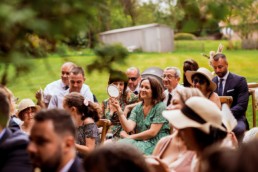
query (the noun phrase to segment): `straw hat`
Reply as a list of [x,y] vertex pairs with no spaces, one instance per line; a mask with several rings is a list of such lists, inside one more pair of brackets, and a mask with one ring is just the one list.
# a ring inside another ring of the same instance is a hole
[[38,110],[41,108],[37,105],[35,105],[35,104],[31,99],[27,98],[26,99],[22,99],[18,106],[17,116],[19,117],[21,111],[22,111],[30,107],[33,107],[37,109]]
[[185,76],[186,74],[187,81],[192,85],[193,85],[192,78],[192,76],[196,74],[200,74],[204,76],[209,82],[210,83],[209,86],[210,90],[215,91],[217,87],[217,86],[212,80],[213,76],[211,72],[207,69],[203,67],[201,67],[196,71],[186,71]]
[[193,128],[197,128],[208,134],[209,132],[210,134],[210,126],[212,126],[219,129],[223,131],[227,131],[226,130],[222,125],[222,113],[216,104],[215,104],[206,98],[202,97],[190,97],[185,103],[184,107],[180,110],[171,110],[163,111],[163,115],[174,127],[178,129],[182,129],[191,127]]

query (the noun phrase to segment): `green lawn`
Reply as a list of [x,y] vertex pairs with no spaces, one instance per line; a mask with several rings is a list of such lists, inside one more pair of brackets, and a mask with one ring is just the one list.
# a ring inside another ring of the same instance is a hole
[[[64,58],[57,55],[50,55],[49,57],[45,58],[30,60],[32,71],[19,77],[15,77],[14,73],[9,76],[10,80],[7,86],[13,91],[15,95],[21,99],[26,98],[34,98],[34,94],[37,89],[46,87],[44,86],[49,83],[60,78],[60,66],[65,61],[71,61],[76,63],[76,64],[84,67],[88,64],[92,62],[95,57],[89,50],[82,51],[70,51]],[[200,54],[203,53],[209,54],[209,50],[216,50],[220,42],[226,47],[228,45],[227,41],[205,41],[178,41],[175,43],[176,49],[174,52],[168,53],[134,53],[130,54],[126,61],[127,65],[116,65],[117,69],[125,71],[128,67],[133,66],[139,67],[141,71],[153,66],[164,68],[168,66],[176,66],[182,69],[182,65],[184,60],[191,58],[197,61],[201,67],[205,67],[212,70],[208,64],[208,60]],[[248,82],[258,82],[258,50],[225,50],[222,51],[227,55],[229,63],[229,70],[232,72],[246,77]],[[97,97],[99,101],[101,101],[108,97],[106,91],[108,76],[107,72],[98,73],[100,72],[94,72],[91,74],[86,73],[86,82],[90,87],[92,91]],[[251,109],[249,105],[248,112],[248,118],[250,123],[252,122]]]

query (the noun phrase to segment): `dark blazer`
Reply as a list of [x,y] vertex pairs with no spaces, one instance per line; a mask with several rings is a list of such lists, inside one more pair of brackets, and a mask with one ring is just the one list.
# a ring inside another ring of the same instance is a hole
[[[245,78],[241,76],[231,73],[229,73],[229,74],[226,81],[224,89],[223,96],[231,96],[233,97],[233,101],[231,106],[231,110],[233,114],[237,120],[246,120],[245,115],[247,109],[249,97],[249,95],[247,83]],[[213,83],[214,82],[218,85],[218,77],[214,77],[213,79]],[[218,86],[217,89],[216,88],[215,92],[218,93]]]
[[68,171],[69,172],[85,172],[84,168],[82,164],[82,160],[80,158],[76,157],[75,160],[72,165]]
[[29,141],[28,136],[21,131],[17,130],[14,132],[10,129],[6,127],[3,135],[0,139],[0,171],[3,172],[19,171],[20,172],[29,172],[33,170],[32,165],[30,161],[29,155],[26,149]]

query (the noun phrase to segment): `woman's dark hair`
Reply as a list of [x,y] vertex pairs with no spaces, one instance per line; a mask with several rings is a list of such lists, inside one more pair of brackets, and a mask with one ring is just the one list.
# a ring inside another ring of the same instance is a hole
[[123,95],[126,95],[126,91],[128,83],[128,81],[127,77],[125,73],[121,71],[114,71],[110,72],[109,80],[108,81],[108,85],[114,83],[112,82],[117,82],[121,81],[119,82],[124,82],[124,86]]
[[79,93],[75,92],[72,92],[65,96],[64,101],[65,104],[70,108],[74,106],[76,108],[77,108],[78,113],[81,114],[81,120],[83,120],[88,117],[91,117],[96,123],[99,119],[100,114],[101,116],[101,110],[100,106],[96,103],[88,101],[88,105],[86,106],[84,103],[85,98]]
[[187,59],[189,60],[185,60],[183,64],[183,83],[184,87],[191,87],[191,85],[187,80],[185,74],[185,72],[189,70],[190,71],[197,71],[199,67],[197,62],[192,59]]
[[[163,88],[160,83],[156,78],[152,77],[148,76],[150,77],[147,77],[141,80],[140,84],[141,86],[141,84],[144,80],[148,80],[150,83],[151,88],[152,92],[152,102],[154,105],[162,101],[163,101],[164,97],[163,90],[164,92]],[[142,100],[141,96],[139,94],[139,100]]]
[[104,144],[104,146],[99,147],[86,156],[84,160],[84,167],[85,171],[90,172],[97,172],[95,171],[102,172],[149,172],[150,170],[147,164],[143,155],[134,147],[128,144],[119,144],[115,143],[117,144]]
[[194,137],[198,142],[199,150],[203,151],[204,150],[208,147],[212,145],[220,142],[227,136],[227,132],[221,130],[217,128],[210,126],[210,132],[209,134],[205,133],[197,128],[191,128],[193,129]]

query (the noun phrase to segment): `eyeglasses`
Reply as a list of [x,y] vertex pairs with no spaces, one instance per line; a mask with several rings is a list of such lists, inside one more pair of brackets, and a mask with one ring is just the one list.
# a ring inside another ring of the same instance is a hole
[[195,78],[192,80],[193,84],[195,84],[200,83],[198,84],[202,85],[206,82],[205,81],[204,79]]
[[176,78],[175,74],[173,77],[173,75],[165,75],[165,73],[162,77],[164,80],[165,78],[172,79],[174,77]]
[[128,80],[135,81],[137,80],[137,77],[129,77]]

